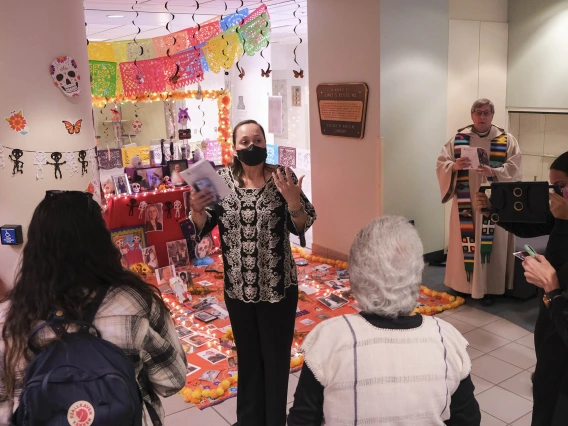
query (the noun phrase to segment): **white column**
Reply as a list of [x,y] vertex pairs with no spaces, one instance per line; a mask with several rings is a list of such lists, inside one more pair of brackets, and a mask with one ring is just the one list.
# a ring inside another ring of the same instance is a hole
[[[19,224],[23,226],[24,238],[34,209],[48,189],[85,190],[94,178],[95,164],[89,162],[87,174],[81,176],[81,164],[76,174],[72,174],[63,166],[61,179],[54,179],[54,166],[44,165],[44,179],[37,179],[33,152],[25,152],[20,160],[24,162],[23,174],[12,175],[13,164],[9,157],[14,147],[26,151],[66,152],[92,149],[96,143],[92,124],[91,94],[83,3],[76,0],[20,0],[2,2],[0,19],[0,145],[5,146],[3,152],[5,167],[0,169],[0,224]],[[70,56],[76,61],[80,78],[81,96],[67,97],[53,82],[50,70],[51,62],[59,56]],[[8,288],[12,286],[15,270],[22,246],[0,246],[0,277]],[[30,132],[24,136],[12,130],[4,119],[13,112],[22,110]],[[81,133],[69,135],[62,121],[83,119]],[[69,244],[78,244],[76,240]]]
[[[357,0],[356,5],[340,0],[309,0],[307,4],[308,10],[308,34],[310,105],[310,143],[311,147],[313,203],[319,216],[314,227],[314,251],[324,256],[340,257],[347,254],[357,232],[369,222],[380,215],[382,210],[381,151],[379,124],[380,99],[379,30],[379,0]],[[322,136],[315,88],[322,83],[343,83],[364,81],[369,87],[369,96],[365,136],[362,140]]]

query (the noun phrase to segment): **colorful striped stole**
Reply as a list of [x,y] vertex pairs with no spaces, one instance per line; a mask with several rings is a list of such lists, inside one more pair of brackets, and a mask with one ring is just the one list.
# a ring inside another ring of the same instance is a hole
[[[458,209],[465,269],[468,282],[472,280],[474,269],[475,247],[475,229],[473,217],[473,212],[469,179],[469,170],[459,170],[457,175],[456,192],[458,203]],[[489,263],[492,250],[495,228],[495,224],[490,220],[483,216],[480,251],[482,264]],[[507,134],[503,133],[491,141],[490,156],[490,164],[492,168],[501,168],[506,161],[507,153]],[[462,147],[470,145],[470,136],[460,133],[455,136],[454,145],[454,156],[457,161],[461,156],[461,151]],[[488,181],[492,182],[494,178],[488,177]]]

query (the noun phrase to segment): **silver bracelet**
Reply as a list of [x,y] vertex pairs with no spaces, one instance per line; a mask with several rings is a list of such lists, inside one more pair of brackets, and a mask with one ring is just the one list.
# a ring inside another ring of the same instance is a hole
[[303,202],[302,201],[300,210],[294,211],[293,211],[288,208],[288,211],[291,217],[298,217],[306,213]]

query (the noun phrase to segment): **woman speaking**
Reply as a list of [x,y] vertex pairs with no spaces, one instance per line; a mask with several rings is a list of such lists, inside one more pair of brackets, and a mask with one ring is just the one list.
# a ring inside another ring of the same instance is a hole
[[248,120],[238,124],[233,130],[233,145],[237,157],[232,166],[218,171],[232,192],[221,203],[211,207],[215,195],[207,189],[196,193],[192,188],[190,217],[196,226],[199,239],[219,224],[224,266],[225,300],[229,313],[239,357],[239,387],[237,403],[237,426],[284,426],[286,422],[287,389],[291,349],[298,296],[296,268],[290,245],[290,232],[299,236],[304,243],[304,234],[316,219],[315,209],[303,193],[301,187],[303,178],[297,179],[292,170],[266,165],[267,153],[264,129],[256,121]]

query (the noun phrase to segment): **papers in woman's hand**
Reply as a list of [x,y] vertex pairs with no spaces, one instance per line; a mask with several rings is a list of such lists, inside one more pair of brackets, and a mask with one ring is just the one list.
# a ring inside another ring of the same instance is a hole
[[211,189],[216,196],[216,202],[218,202],[225,198],[230,192],[230,190],[222,178],[217,173],[208,160],[204,159],[192,165],[186,170],[180,172],[181,177],[196,190],[200,191],[206,189]]

